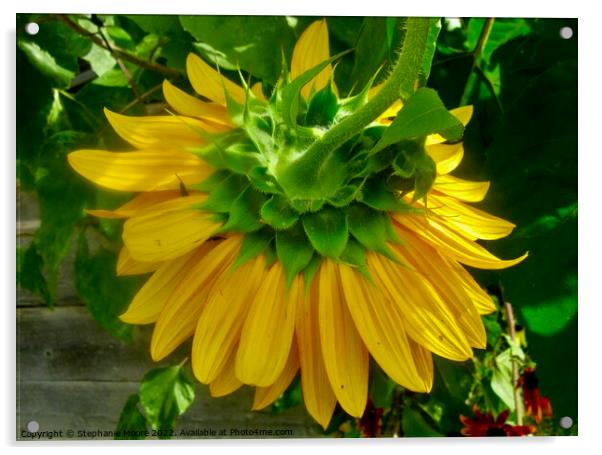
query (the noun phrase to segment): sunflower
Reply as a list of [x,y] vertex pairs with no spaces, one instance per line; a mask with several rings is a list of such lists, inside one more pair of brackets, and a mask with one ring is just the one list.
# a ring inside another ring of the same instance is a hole
[[[256,387],[253,409],[263,409],[280,396],[300,370],[303,397],[308,412],[326,429],[337,402],[350,416],[361,417],[367,404],[370,355],[392,380],[411,391],[429,392],[433,382],[432,354],[459,361],[470,359],[474,348],[485,348],[486,336],[480,315],[496,310],[491,299],[464,268],[503,269],[525,259],[501,260],[477,243],[476,239],[494,240],[508,235],[515,225],[468,205],[484,199],[489,182],[470,182],[449,175],[463,160],[462,142],[450,143],[437,134],[389,147],[376,159],[366,155],[403,107],[400,100],[337,151],[337,159],[322,161],[320,180],[304,168],[291,171],[298,158],[331,127],[376,96],[382,86],[368,86],[355,96],[341,99],[334,84],[326,20],[319,20],[306,27],[295,45],[290,66],[267,98],[261,84],[236,84],[194,54],[187,56],[187,72],[191,85],[201,98],[189,95],[165,80],[162,93],[174,112],[161,116],[131,117],[105,111],[114,131],[135,148],[131,151],[77,150],[67,157],[75,171],[103,188],[140,193],[117,210],[89,210],[93,216],[125,219],[117,271],[118,275],[152,274],[120,319],[130,324],[154,324],[150,350],[152,358],[159,362],[192,336],[192,369],[199,382],[209,385],[212,396],[225,396],[245,384]],[[470,106],[450,111],[465,126],[473,112]]]

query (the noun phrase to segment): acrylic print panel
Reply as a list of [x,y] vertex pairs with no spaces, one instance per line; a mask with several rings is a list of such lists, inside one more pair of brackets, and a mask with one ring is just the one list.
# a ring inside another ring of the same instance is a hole
[[505,436],[577,435],[577,21],[566,19],[18,14],[17,19],[17,174],[18,196],[17,285],[17,440]]

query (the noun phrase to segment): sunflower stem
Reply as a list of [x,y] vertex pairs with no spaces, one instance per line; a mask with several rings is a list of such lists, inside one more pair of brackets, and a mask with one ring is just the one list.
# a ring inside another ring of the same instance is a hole
[[336,150],[371,123],[398,99],[406,100],[415,90],[419,74],[422,69],[428,40],[431,18],[408,18],[405,36],[398,59],[382,88],[372,99],[353,113],[327,131],[306,150],[292,159],[282,163],[277,172],[279,181],[290,198],[319,199],[332,196],[333,188],[327,185],[330,177],[328,164],[334,157]]

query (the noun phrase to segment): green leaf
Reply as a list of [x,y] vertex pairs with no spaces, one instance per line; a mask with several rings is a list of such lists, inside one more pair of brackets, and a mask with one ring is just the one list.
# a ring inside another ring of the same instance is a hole
[[132,394],[126,402],[118,420],[115,432],[114,440],[143,440],[148,434],[146,419],[138,407],[140,400],[139,394]]
[[405,407],[402,412],[402,428],[405,437],[440,437],[445,435],[435,430],[424,418],[421,413],[409,407]]
[[386,225],[391,222],[388,215],[381,211],[377,211],[363,204],[356,203],[350,206],[347,210],[349,230],[354,237],[363,245],[370,250],[375,251],[390,257],[391,253],[387,245],[388,235],[388,230]]
[[36,43],[23,40],[19,40],[17,44],[27,57],[31,64],[35,67],[45,76],[51,79],[61,87],[68,87],[75,75],[75,73],[59,65],[51,54],[40,48],[40,46]]
[[[265,58],[279,53],[282,49],[286,55],[290,55],[295,41],[295,32],[284,16],[196,16],[180,16],[180,21],[184,30],[188,31],[197,41],[210,46],[214,53],[219,52],[226,57],[220,57],[223,62],[226,58],[231,67],[239,67],[259,78],[271,83],[276,81],[281,72],[281,58]],[[205,56],[212,56],[208,52]]]
[[22,248],[17,247],[16,270],[16,282],[18,286],[29,290],[37,294],[43,298],[47,305],[51,305],[52,301],[46,280],[42,272],[44,264],[43,259],[38,253],[34,241],[24,253]]
[[276,250],[278,257],[284,268],[288,286],[291,283],[296,274],[302,271],[310,262],[314,254],[314,249],[308,239],[302,227],[297,223],[293,228],[276,232]]
[[101,327],[113,336],[125,341],[130,341],[132,336],[132,327],[119,320],[118,316],[123,313],[139,287],[141,281],[136,277],[117,277],[114,272],[117,259],[115,254],[105,249],[99,249],[92,257],[89,250],[85,235],[82,231],[79,237],[74,267],[75,273],[75,287],[79,296],[86,305],[91,314]]
[[143,30],[149,33],[152,33],[160,35],[169,35],[182,29],[177,15],[126,15],[125,17],[134,22]]
[[302,218],[303,227],[309,239],[314,247],[320,254],[334,258],[338,258],[344,250],[348,239],[348,226],[346,214],[342,210],[327,206],[318,212],[305,214]]
[[259,213],[263,204],[265,203],[266,199],[265,195],[255,189],[249,184],[244,191],[234,200],[230,208],[227,222],[224,225],[219,231],[222,232],[232,231],[245,232],[251,232],[259,229],[263,227]]
[[461,122],[446,109],[435,90],[428,88],[421,88],[409,98],[390,126],[386,129],[381,139],[371,151],[371,155],[377,153],[390,145],[403,140],[420,138],[435,133],[439,134],[449,141],[459,141],[462,137],[464,128]]
[[416,201],[425,197],[430,190],[434,182],[437,175],[436,164],[432,158],[425,152],[421,152],[416,158],[415,163],[414,190],[413,201]]
[[350,237],[344,250],[339,259],[344,263],[348,264],[359,269],[368,279],[371,279],[369,273],[367,266],[366,259],[366,251],[364,247],[357,241],[352,237]]
[[263,252],[274,238],[274,232],[267,226],[259,230],[244,234],[244,239],[237,258],[232,268],[237,268],[249,260],[255,257]]
[[515,387],[513,382],[512,363],[513,359],[517,362],[520,361],[511,355],[512,348],[508,348],[495,357],[495,364],[491,381],[491,387],[494,392],[506,405],[511,411],[515,411],[516,405],[514,399],[514,393]]
[[273,227],[277,230],[288,229],[296,223],[299,217],[299,215],[289,204],[286,198],[278,195],[274,195],[261,207],[261,216],[262,220]]
[[374,407],[379,408],[387,408],[391,407],[393,397],[393,393],[397,384],[385,374],[380,367],[374,365],[371,376],[370,395]]
[[169,432],[174,429],[177,418],[183,414],[193,402],[195,397],[194,383],[185,371],[181,365],[154,369],[145,374],[139,390],[140,402],[149,421],[154,429]]

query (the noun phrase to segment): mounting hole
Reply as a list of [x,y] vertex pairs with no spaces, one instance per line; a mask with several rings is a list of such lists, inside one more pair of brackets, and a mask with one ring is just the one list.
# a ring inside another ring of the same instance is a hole
[[40,427],[39,423],[37,421],[31,420],[33,421],[28,422],[27,426],[27,430],[32,433],[34,433],[38,431]]
[[570,429],[573,425],[573,420],[572,418],[568,416],[563,416],[565,417],[560,418],[559,423],[560,426],[565,429]]
[[40,28],[38,24],[34,22],[30,22],[25,25],[25,31],[30,35],[36,35],[39,31]]
[[559,33],[561,38],[568,40],[568,39],[572,38],[573,34],[573,29],[570,27],[566,26],[561,28]]

